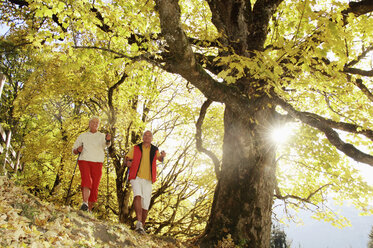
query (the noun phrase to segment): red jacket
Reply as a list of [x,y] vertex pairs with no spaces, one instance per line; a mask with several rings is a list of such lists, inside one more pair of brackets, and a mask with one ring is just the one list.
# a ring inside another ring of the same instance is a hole
[[[139,145],[134,146],[134,153],[133,158],[132,165],[129,172],[129,176],[128,180],[136,179],[139,168],[141,162],[142,154],[142,143],[138,144]],[[151,164],[148,165],[151,167],[151,172],[152,182],[153,184],[156,180],[156,172],[157,174],[156,167],[156,163],[157,159],[156,154],[158,150],[158,147],[151,145],[150,154],[150,158]]]

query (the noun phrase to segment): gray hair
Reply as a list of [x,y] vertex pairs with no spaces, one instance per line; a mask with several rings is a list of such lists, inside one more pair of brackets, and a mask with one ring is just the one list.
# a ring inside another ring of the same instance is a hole
[[97,119],[100,123],[100,118],[97,116],[92,116],[89,121],[90,122],[95,119]]
[[143,136],[146,134],[144,133],[150,132],[152,136],[153,136],[153,135],[152,131],[148,130],[147,130],[143,132]]

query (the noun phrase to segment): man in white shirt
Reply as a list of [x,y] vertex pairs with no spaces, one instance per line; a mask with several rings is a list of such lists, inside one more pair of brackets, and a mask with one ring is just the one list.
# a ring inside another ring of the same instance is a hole
[[78,160],[79,168],[81,175],[81,185],[83,202],[81,206],[80,210],[87,211],[91,211],[95,202],[97,202],[98,189],[100,182],[102,174],[102,168],[105,155],[104,148],[111,146],[111,135],[98,132],[99,123],[100,121],[98,117],[92,117],[89,122],[89,131],[84,133],[80,134],[74,144],[73,149],[73,154],[80,154]]

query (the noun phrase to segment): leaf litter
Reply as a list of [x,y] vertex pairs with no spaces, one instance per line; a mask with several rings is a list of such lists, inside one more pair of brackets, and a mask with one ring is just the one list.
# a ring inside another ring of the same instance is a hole
[[186,247],[177,240],[172,240],[152,235],[143,235],[139,234],[123,224],[114,223],[98,220],[92,215],[88,213],[83,213],[68,206],[60,206],[42,202],[37,198],[16,185],[6,177],[0,176],[0,247],[28,247],[33,248],[56,247],[141,247],[157,248],[159,247],[178,248]]

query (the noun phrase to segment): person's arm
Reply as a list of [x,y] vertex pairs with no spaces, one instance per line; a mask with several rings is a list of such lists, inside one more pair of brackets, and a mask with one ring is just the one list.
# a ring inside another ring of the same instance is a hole
[[111,134],[109,133],[107,133],[105,137],[105,143],[106,147],[110,147],[111,145]]
[[83,149],[82,135],[79,135],[76,141],[75,142],[72,150],[73,154],[75,154],[76,155],[81,153]]
[[132,165],[133,158],[134,154],[134,147],[132,147],[125,157],[125,165],[130,168]]
[[165,155],[166,157],[166,152],[165,151],[161,151],[160,154],[157,150],[157,157],[158,161],[163,162]]

